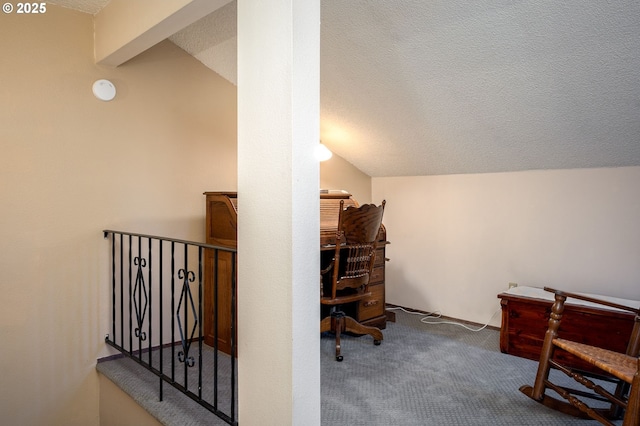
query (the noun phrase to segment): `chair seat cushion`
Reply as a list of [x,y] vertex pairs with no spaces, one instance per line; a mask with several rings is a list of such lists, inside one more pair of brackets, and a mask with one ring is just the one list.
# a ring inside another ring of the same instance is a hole
[[553,340],[554,345],[568,352],[581,359],[590,363],[620,379],[628,383],[631,383],[634,375],[638,372],[638,358],[624,354],[588,345],[558,338]]

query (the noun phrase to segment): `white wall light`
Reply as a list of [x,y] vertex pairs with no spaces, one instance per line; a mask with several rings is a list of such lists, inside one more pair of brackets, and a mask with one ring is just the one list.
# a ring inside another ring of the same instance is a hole
[[96,98],[103,101],[111,101],[115,97],[116,93],[116,89],[114,85],[110,81],[103,79],[95,81],[92,87],[93,93]]
[[314,153],[317,160],[321,162],[324,161],[328,160],[332,157],[332,153],[324,144],[320,143],[315,149]]

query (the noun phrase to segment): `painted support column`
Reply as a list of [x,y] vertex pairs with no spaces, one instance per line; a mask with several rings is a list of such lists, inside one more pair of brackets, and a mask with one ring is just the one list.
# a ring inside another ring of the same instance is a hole
[[246,0],[238,2],[238,312],[239,422],[244,425],[320,425],[319,284],[319,165],[312,154],[319,141],[319,84],[320,0],[287,0],[275,2]]

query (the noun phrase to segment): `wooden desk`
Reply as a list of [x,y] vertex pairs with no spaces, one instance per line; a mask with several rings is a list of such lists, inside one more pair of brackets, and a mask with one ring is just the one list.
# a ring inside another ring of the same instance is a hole
[[[237,192],[205,192],[206,200],[206,243],[226,247],[237,248]],[[385,250],[387,242],[385,226],[381,226],[378,236],[379,246],[376,256],[374,272],[370,284],[371,297],[358,303],[351,314],[362,323],[384,329],[386,325],[385,298]],[[219,312],[218,323],[218,348],[229,354],[231,350],[231,289],[232,259],[230,253],[220,252],[218,260],[218,308]],[[358,206],[358,202],[347,193],[335,193],[320,194],[320,247],[322,265],[332,254],[331,245],[335,246],[335,235],[337,228],[340,200],[345,200],[345,206]],[[207,250],[204,268],[204,324],[205,343],[213,347],[214,339],[213,305],[214,265],[213,253]]]

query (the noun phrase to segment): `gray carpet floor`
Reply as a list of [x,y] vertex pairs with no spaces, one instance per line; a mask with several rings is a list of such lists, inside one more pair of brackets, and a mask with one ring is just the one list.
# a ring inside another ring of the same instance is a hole
[[[579,425],[584,426],[599,425],[594,421],[576,419],[549,409],[529,399],[518,391],[520,385],[533,384],[537,366],[536,362],[500,353],[499,348],[499,331],[490,329],[474,332],[458,326],[445,324],[435,325],[421,323],[419,316],[397,311],[396,323],[389,322],[384,333],[384,342],[379,346],[374,346],[370,337],[343,336],[342,343],[343,362],[335,362],[335,340],[329,332],[321,336],[321,349],[322,425],[342,425],[346,426],[367,425],[458,425],[462,426],[483,425],[536,425]],[[158,379],[131,360],[125,358],[98,363],[98,370],[115,382],[164,424],[180,426],[221,425],[226,423],[166,385],[164,402],[158,401]]]
[[[329,335],[322,338],[322,425],[493,425],[583,425],[598,425],[595,421],[577,419],[549,409],[531,400],[519,392],[519,386],[533,383],[537,367],[537,362],[501,353],[499,349],[499,331],[486,328],[476,333],[459,326],[446,324],[425,324],[420,321],[424,316],[411,315],[397,311],[397,323],[388,323],[383,343],[376,347],[369,336],[342,338],[343,362],[334,362],[335,342]],[[561,373],[554,371],[552,377],[567,383]]]

